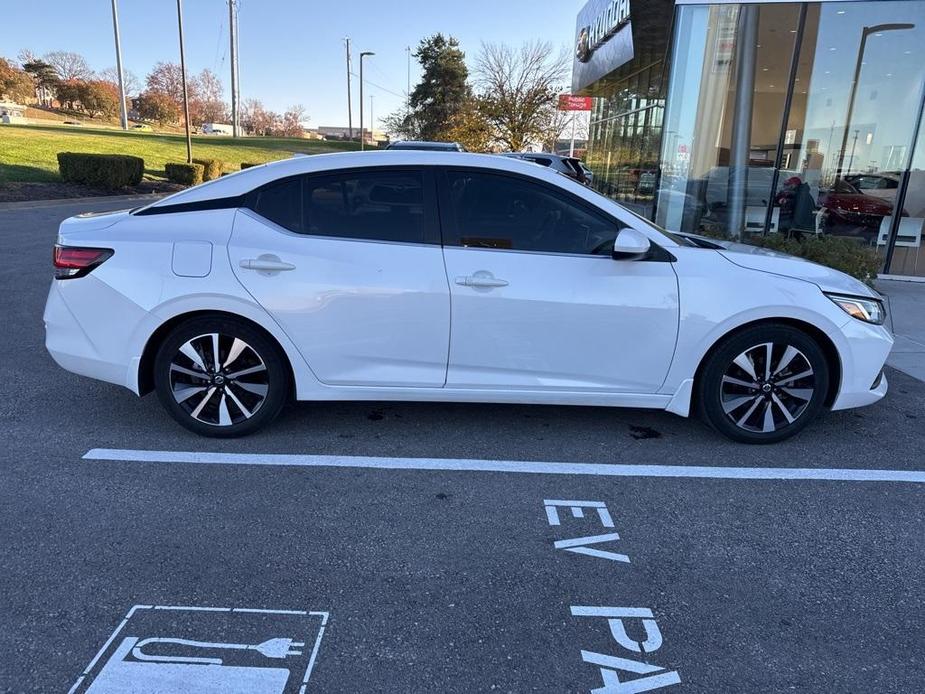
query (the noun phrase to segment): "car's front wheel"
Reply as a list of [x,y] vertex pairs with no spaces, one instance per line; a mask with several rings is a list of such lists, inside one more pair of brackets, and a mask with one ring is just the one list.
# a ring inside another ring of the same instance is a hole
[[747,329],[726,339],[707,358],[697,383],[697,399],[701,415],[719,432],[734,440],[747,443],[772,443],[788,438],[806,427],[822,410],[829,385],[830,371],[824,352],[814,338],[795,327],[787,325],[764,325]]
[[160,401],[167,411],[183,426],[200,435],[215,437],[231,437],[244,435],[255,431],[275,418],[286,401],[290,386],[288,368],[279,347],[261,332],[245,322],[225,317],[189,319],[174,327],[162,342],[154,360],[154,384]]

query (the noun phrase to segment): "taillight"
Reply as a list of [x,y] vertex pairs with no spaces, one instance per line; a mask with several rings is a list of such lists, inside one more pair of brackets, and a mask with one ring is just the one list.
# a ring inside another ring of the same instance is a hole
[[54,245],[53,263],[56,279],[63,279],[78,278],[86,275],[113,255],[113,249],[76,247]]

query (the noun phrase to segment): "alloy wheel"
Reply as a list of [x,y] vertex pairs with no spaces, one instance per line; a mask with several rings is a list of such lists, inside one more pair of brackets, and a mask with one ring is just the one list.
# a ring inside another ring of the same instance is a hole
[[784,343],[766,342],[749,348],[739,354],[728,366],[722,378],[720,399],[723,410],[728,418],[739,428],[751,432],[770,433],[794,423],[807,409],[816,391],[816,375],[810,362],[804,353],[792,345]]
[[214,332],[196,336],[184,343],[173,357],[169,369],[169,384],[174,400],[192,418],[205,424],[224,427],[234,425],[251,418],[265,402],[269,389],[269,372],[259,353],[250,344],[237,337]]

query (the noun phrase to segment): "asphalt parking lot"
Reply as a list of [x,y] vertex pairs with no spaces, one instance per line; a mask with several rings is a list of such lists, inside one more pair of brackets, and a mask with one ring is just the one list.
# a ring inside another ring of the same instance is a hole
[[[63,372],[44,351],[41,319],[57,222],[73,213],[125,207],[108,201],[0,210],[0,318],[0,431],[0,692],[126,691],[123,680],[166,667],[204,672],[188,655],[206,653],[223,661],[207,676],[251,683],[233,691],[376,692],[923,692],[925,686],[925,483],[833,479],[836,470],[925,471],[925,384],[892,369],[888,399],[868,409],[829,414],[796,439],[771,447],[744,447],[720,439],[698,423],[665,413],[589,408],[383,403],[305,403],[289,406],[272,428],[240,441],[202,440],[174,425],[155,400]],[[574,464],[818,469],[822,479],[739,479],[732,473],[710,477],[613,476]],[[150,640],[132,661],[128,637]],[[562,474],[529,471],[536,462],[554,463]],[[152,659],[178,647],[187,662]],[[244,652],[228,644],[262,645]]]

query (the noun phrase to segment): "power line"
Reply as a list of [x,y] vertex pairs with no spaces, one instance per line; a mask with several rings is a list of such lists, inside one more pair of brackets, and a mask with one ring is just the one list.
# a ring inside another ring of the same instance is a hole
[[[370,80],[364,76],[364,82],[382,91],[397,97],[404,99],[405,95],[394,91],[384,87]],[[354,76],[354,77],[358,77],[357,73],[351,72],[350,74]]]

